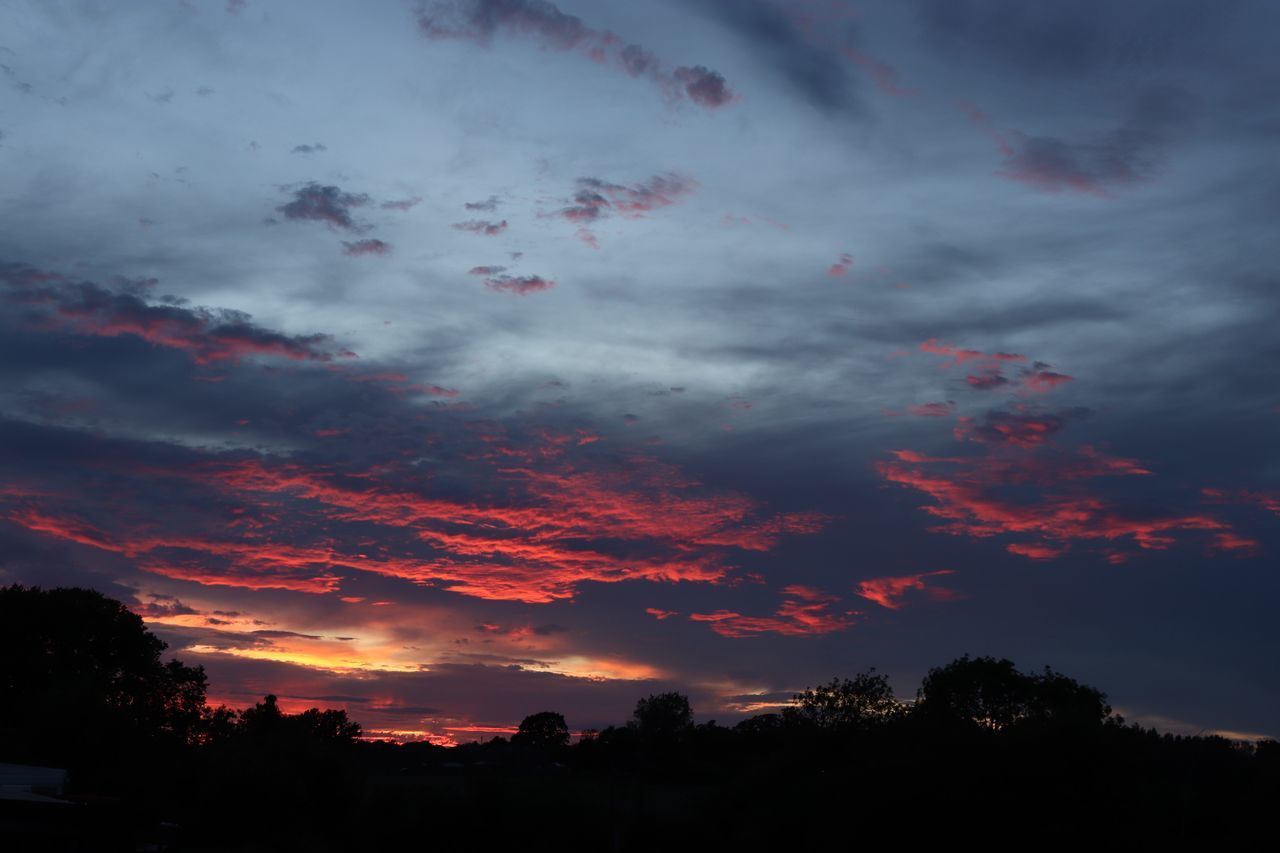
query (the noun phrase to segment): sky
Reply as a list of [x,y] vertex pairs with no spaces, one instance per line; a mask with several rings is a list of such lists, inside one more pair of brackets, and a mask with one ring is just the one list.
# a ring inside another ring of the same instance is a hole
[[555,0],[162,0],[0,0],[0,583],[91,586],[128,603],[185,663],[206,668],[210,701],[241,707],[274,692],[285,708],[343,707],[374,736],[454,743],[508,732],[525,714],[557,709],[575,731],[623,722],[642,695],[685,691],[701,719],[726,723],[782,706],[798,690],[875,667],[909,700],[926,671],[966,653],[1055,668],[1103,690],[1125,718],[1175,731],[1280,736],[1280,572],[1280,283],[1277,279],[1280,6],[1263,0],[1031,3],[1014,0]]

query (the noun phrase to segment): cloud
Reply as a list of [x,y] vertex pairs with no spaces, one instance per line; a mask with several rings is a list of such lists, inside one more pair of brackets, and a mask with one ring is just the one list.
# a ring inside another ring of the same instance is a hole
[[302,144],[295,146],[290,153],[303,154],[310,154],[323,152],[327,150],[326,146],[320,143],[313,144]]
[[519,276],[504,275],[488,277],[485,282],[486,286],[495,291],[511,293],[522,296],[537,292],[548,290],[554,287],[556,282],[537,275]]
[[1182,89],[1166,87],[1150,89],[1135,100],[1125,121],[1113,131],[1093,141],[1069,142],[1055,137],[1016,135],[1013,142],[1013,151],[998,174],[1048,193],[1069,191],[1108,198],[1115,190],[1148,181],[1158,173],[1165,159],[1167,149],[1188,124],[1195,110],[1192,97]]
[[1,300],[30,311],[28,321],[32,326],[55,330],[65,334],[110,338],[130,336],[160,347],[182,351],[198,363],[231,362],[250,356],[274,356],[288,359],[328,361],[336,355],[351,355],[335,349],[331,338],[325,335],[288,336],[257,327],[248,315],[239,312],[159,303],[149,298],[147,287],[125,284],[118,289],[109,289],[91,282],[70,283],[59,276],[13,266],[0,275],[9,288],[0,293]]
[[809,103],[826,112],[843,112],[859,116],[866,110],[854,80],[850,78],[837,46],[840,39],[852,37],[852,31],[844,24],[833,28],[840,34],[835,43],[820,38],[803,14],[791,7],[766,0],[694,0],[692,5],[705,11],[750,43],[752,53],[760,58],[762,68],[774,71]]
[[346,193],[336,186],[318,184],[313,182],[293,191],[293,200],[276,208],[287,219],[298,221],[320,221],[335,230],[362,231],[368,229],[356,223],[351,214],[352,209],[367,206],[371,201],[367,195]]
[[952,401],[940,401],[908,406],[906,410],[908,414],[920,417],[948,417],[954,413],[956,404]]
[[965,381],[972,389],[982,391],[993,390],[1009,384],[1010,380],[1004,375],[1001,367],[997,365],[989,365],[984,367],[980,373],[966,375]]
[[499,32],[519,35],[530,39],[544,49],[576,53],[601,68],[615,67],[633,78],[649,79],[670,101],[685,99],[708,109],[715,109],[732,101],[734,97],[721,74],[700,65],[678,67],[668,73],[656,55],[637,44],[631,44],[615,33],[591,29],[578,17],[565,13],[548,0],[430,0],[419,5],[417,16],[419,32],[429,39],[460,39],[489,47]]
[[1231,489],[1212,488],[1208,487],[1201,490],[1204,500],[1208,503],[1254,505],[1259,506],[1276,515],[1280,515],[1280,491],[1275,490],[1267,491],[1252,490],[1247,488]]
[[1071,376],[1050,370],[1046,364],[1036,362],[1036,369],[1029,372],[1022,379],[1024,387],[1033,392],[1047,392],[1075,379]]
[[841,614],[830,612],[831,605],[840,599],[815,589],[799,585],[791,585],[782,590],[784,599],[773,617],[746,616],[729,610],[717,610],[710,613],[693,613],[688,617],[691,621],[708,623],[713,631],[722,636],[732,638],[743,638],[772,633],[787,636],[814,636],[845,630],[854,624],[854,612]]
[[506,271],[508,267],[502,266],[486,266],[485,265],[472,267],[468,272],[469,275],[490,277],[495,276]]
[[683,86],[686,95],[695,103],[710,109],[719,108],[733,101],[734,97],[722,75],[703,66],[699,65],[690,67],[680,66],[673,71],[673,78]]
[[972,360],[979,363],[988,362],[1022,362],[1026,360],[1025,356],[1019,354],[1002,352],[986,353],[976,350],[958,348],[936,338],[932,338],[920,344],[920,350],[929,353],[946,357],[948,361],[943,366],[962,365]]
[[1066,553],[1073,543],[1093,544],[1112,560],[1121,541],[1130,540],[1143,550],[1164,550],[1176,544],[1175,532],[1198,531],[1209,535],[1211,549],[1247,553],[1257,544],[1237,534],[1229,523],[1206,513],[1119,505],[1086,486],[1093,479],[1153,475],[1136,460],[1109,456],[1087,445],[1069,451],[1048,449],[1043,438],[1061,427],[1057,422],[1008,415],[990,418],[982,427],[958,426],[958,436],[973,437],[976,430],[991,427],[982,437],[993,446],[986,456],[934,457],[908,450],[894,451],[895,461],[877,463],[877,470],[886,481],[926,494],[933,502],[921,510],[944,522],[932,531],[978,539],[1009,535],[1024,537],[1006,548],[1011,552],[1036,559],[1048,559]]
[[392,200],[384,202],[379,206],[383,209],[406,212],[421,203],[422,197],[414,196],[409,198],[400,200]]
[[569,205],[558,210],[553,215],[579,225],[576,236],[591,248],[598,249],[599,245],[595,236],[586,226],[615,214],[630,218],[641,218],[652,211],[673,205],[695,191],[698,185],[691,179],[675,173],[665,173],[633,185],[616,184],[592,177],[579,178]]
[[910,591],[923,591],[929,598],[947,600],[954,598],[956,594],[951,590],[927,585],[926,578],[954,574],[953,570],[943,569],[911,575],[883,577],[860,581],[856,588],[857,594],[885,608],[893,610],[899,609],[903,604],[903,600]]
[[988,391],[1008,385],[1011,381],[1004,375],[1004,369],[1008,365],[1027,361],[1025,356],[1017,353],[999,352],[989,353],[977,350],[960,348],[935,338],[931,338],[920,344],[920,350],[935,355],[942,356],[946,359],[941,366],[945,368],[968,364],[977,372],[966,375],[965,380],[966,384],[975,390]]
[[981,422],[968,417],[961,417],[954,429],[956,439],[999,445],[1026,448],[1042,445],[1066,426],[1068,417],[1077,417],[1088,414],[1088,410],[1080,409],[1056,414],[997,410],[988,411]]
[[366,239],[353,242],[343,242],[344,254],[351,256],[378,255],[388,255],[391,251],[391,245],[379,239]]
[[837,261],[828,268],[827,275],[830,277],[842,277],[848,274],[852,268],[854,260],[853,255],[846,253],[842,253]]
[[660,621],[679,615],[679,611],[673,611],[650,607],[645,609],[645,612]]
[[498,222],[494,222],[486,220],[471,220],[452,224],[453,229],[489,236],[497,236],[507,229],[509,223],[505,219]]
[[465,209],[471,211],[477,211],[490,212],[495,211],[499,203],[497,196],[490,196],[488,199],[476,202],[468,202],[464,204]]

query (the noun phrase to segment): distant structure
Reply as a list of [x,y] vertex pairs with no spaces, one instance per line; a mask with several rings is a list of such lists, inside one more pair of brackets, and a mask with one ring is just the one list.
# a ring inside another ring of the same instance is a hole
[[0,763],[0,801],[40,802],[54,804],[71,804],[61,798],[68,783],[68,773],[65,769],[53,768],[7,763]]

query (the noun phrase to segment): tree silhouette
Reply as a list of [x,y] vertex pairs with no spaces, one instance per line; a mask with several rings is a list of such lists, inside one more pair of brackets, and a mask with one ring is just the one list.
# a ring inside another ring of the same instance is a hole
[[858,674],[853,679],[833,679],[830,683],[806,690],[794,696],[795,706],[787,709],[788,716],[797,721],[825,729],[842,730],[861,728],[890,719],[902,712],[904,706],[895,699],[886,675],[880,674],[873,668],[867,672]]
[[916,710],[922,717],[936,721],[967,722],[989,729],[1000,730],[1016,725],[1031,726],[1081,726],[1096,725],[1106,720],[1112,712],[1104,694],[1047,667],[1042,673],[1031,675],[1018,671],[1011,660],[988,657],[971,658],[966,655],[945,666],[931,669],[919,689]]
[[362,729],[359,723],[350,721],[345,710],[312,708],[293,715],[283,713],[279,707],[277,696],[269,694],[262,701],[240,712],[234,733],[259,741],[276,741],[287,740],[299,743],[353,743],[362,735]]
[[141,618],[98,591],[80,588],[43,589],[14,585],[0,589],[0,644],[6,663],[0,670],[0,747],[10,754],[52,760],[96,754],[111,750],[122,752],[159,741],[189,745],[199,741],[207,682],[203,669],[160,659],[166,644],[146,630]]
[[651,739],[664,740],[670,739],[690,728],[692,724],[693,712],[687,697],[679,692],[668,692],[659,694],[653,694],[638,701],[633,714],[633,721],[642,735]]
[[524,717],[516,733],[512,738],[512,743],[541,748],[563,747],[569,744],[570,733],[563,715],[550,711],[544,711]]

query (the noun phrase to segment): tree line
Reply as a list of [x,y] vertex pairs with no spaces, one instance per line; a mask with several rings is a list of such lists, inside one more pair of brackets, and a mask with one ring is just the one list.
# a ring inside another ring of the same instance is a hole
[[[875,669],[806,689],[784,707],[728,726],[696,721],[687,695],[670,691],[639,698],[630,720],[574,739],[562,713],[546,709],[524,717],[514,735],[448,749],[423,742],[398,744],[368,740],[343,709],[283,713],[274,695],[240,711],[207,705],[204,669],[161,658],[165,647],[126,606],[93,590],[13,586],[0,589],[0,761],[70,767],[74,819],[59,816],[57,831],[37,817],[22,830],[57,849],[137,849],[161,825],[181,828],[171,849],[396,849],[421,839],[447,839],[457,849],[484,849],[516,841],[527,849],[647,850],[705,846],[761,849],[807,841],[841,845],[910,827],[912,836],[981,830],[986,820],[1013,834],[1051,827],[1055,837],[1239,838],[1258,828],[1240,816],[1273,805],[1280,792],[1280,745],[1270,740],[1244,745],[1216,737],[1176,737],[1126,722],[1111,709],[1104,693],[1052,669],[1024,673],[1007,659],[963,656],[929,671],[910,703],[895,698],[887,677]],[[0,800],[0,835],[7,824]]]

